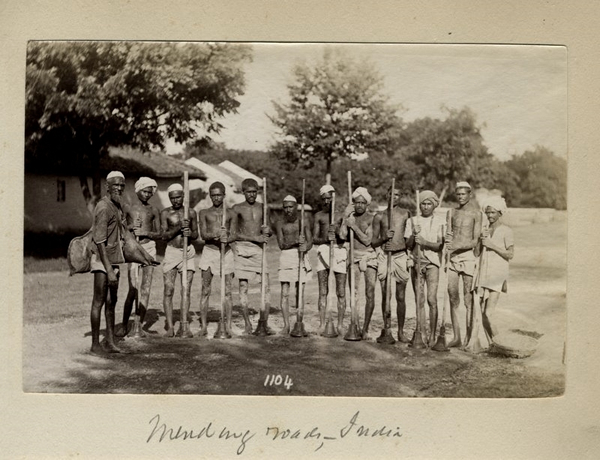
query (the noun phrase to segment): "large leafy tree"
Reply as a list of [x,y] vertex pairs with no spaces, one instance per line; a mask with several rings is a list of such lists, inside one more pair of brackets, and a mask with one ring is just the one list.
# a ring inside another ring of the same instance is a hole
[[[30,42],[27,52],[26,81],[26,162],[32,165],[51,165],[72,169],[79,174],[83,193],[89,208],[93,208],[101,193],[98,167],[101,157],[107,154],[109,147],[127,145],[144,150],[164,147],[165,140],[172,138],[182,143],[201,134],[207,136],[220,130],[219,118],[228,113],[235,112],[239,104],[237,98],[244,90],[243,64],[251,59],[251,48],[243,45],[218,44],[117,42]],[[92,177],[91,191],[86,178],[91,171]]]
[[520,155],[515,155],[509,160],[505,162],[506,167],[516,175],[520,193],[514,205],[520,207],[548,207],[563,210],[567,208],[567,161],[563,158],[556,156],[553,152],[542,146],[536,146],[533,150],[527,151]]
[[303,63],[295,65],[292,70],[293,80],[288,86],[290,100],[286,103],[274,102],[275,115],[270,118],[278,129],[278,139],[272,150],[278,158],[309,169],[321,162],[325,164],[327,184],[331,179],[332,163],[339,158],[356,158],[374,152],[392,152],[400,124],[397,114],[399,107],[389,103],[389,99],[383,92],[383,79],[370,61],[354,58],[339,48],[326,48],[322,56],[313,66]]
[[433,119],[429,117],[415,120],[406,126],[404,136],[408,141],[406,146],[402,149],[403,154],[419,168],[421,177],[418,186],[432,189],[440,192],[443,197],[456,181],[465,180],[472,182],[472,186],[486,186],[490,181],[491,168],[493,168],[493,158],[485,146],[474,113],[466,107],[460,110],[445,108],[447,115],[445,119]]

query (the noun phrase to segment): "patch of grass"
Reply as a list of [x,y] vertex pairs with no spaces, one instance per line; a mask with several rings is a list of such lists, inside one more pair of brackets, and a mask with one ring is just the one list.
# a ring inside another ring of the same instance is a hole
[[33,273],[65,271],[69,270],[67,262],[66,257],[59,257],[46,259],[42,259],[34,257],[28,256],[30,257],[24,257],[24,274]]

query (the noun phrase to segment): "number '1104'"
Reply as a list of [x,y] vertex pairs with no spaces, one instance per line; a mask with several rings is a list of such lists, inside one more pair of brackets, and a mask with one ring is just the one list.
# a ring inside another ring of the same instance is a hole
[[288,391],[290,388],[293,384],[292,380],[287,374],[283,378],[280,374],[276,375],[267,375],[264,382],[264,387],[275,386],[284,386]]

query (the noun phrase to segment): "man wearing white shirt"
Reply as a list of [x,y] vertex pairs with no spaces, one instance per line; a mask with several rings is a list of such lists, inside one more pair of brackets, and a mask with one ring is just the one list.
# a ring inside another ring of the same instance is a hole
[[[424,296],[425,282],[427,286],[427,302],[429,306],[429,322],[430,326],[429,345],[434,346],[436,339],[436,330],[438,314],[437,305],[437,297],[442,248],[444,243],[444,236],[443,232],[445,221],[442,217],[434,214],[435,209],[439,204],[439,199],[433,191],[422,191],[419,200],[421,216],[409,219],[407,223],[404,236],[410,249],[414,248],[415,244],[419,245],[421,249],[420,265],[422,274],[419,289],[420,305],[416,308],[424,308],[425,294]],[[416,294],[417,277],[416,271],[412,270],[412,282]],[[413,251],[413,258],[417,253]]]

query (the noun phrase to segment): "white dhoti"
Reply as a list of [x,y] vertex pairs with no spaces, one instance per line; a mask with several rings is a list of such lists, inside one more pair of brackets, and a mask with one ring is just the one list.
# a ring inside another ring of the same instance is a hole
[[[221,251],[217,246],[208,244],[203,247],[200,259],[199,268],[204,271],[209,269],[213,275],[220,275]],[[234,261],[233,252],[228,244],[225,249],[224,263],[223,267],[225,276],[234,273]]]
[[[333,253],[334,257],[333,264],[333,269],[334,273],[341,273],[345,274],[347,271],[348,252],[346,247],[335,244]],[[328,270],[330,261],[330,244],[320,244],[317,249],[317,260],[316,271]]]
[[[299,253],[297,248],[282,250],[280,254],[279,265],[279,269],[278,273],[280,282],[298,282],[299,270]],[[303,258],[303,283],[311,279],[312,268],[307,253],[304,253]]]
[[[176,248],[172,246],[166,246],[165,255],[163,261],[163,273],[166,273],[175,268],[181,273],[183,269],[183,248]],[[195,271],[195,257],[196,253],[193,245],[188,245],[187,252],[187,271]]]

